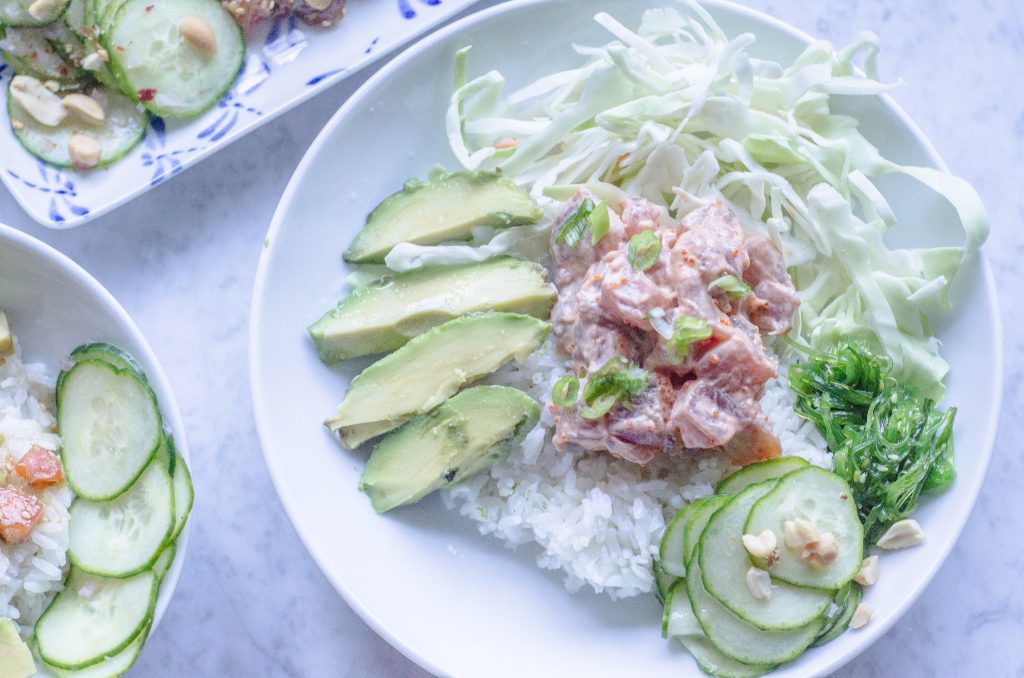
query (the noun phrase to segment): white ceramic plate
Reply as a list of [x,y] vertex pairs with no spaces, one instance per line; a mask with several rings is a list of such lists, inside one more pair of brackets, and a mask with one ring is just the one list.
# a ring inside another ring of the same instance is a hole
[[[320,31],[292,21],[275,21],[247,38],[248,52],[244,70],[233,89],[214,109],[193,120],[153,120],[145,140],[130,155],[108,168],[82,174],[48,166],[29,155],[11,133],[6,105],[0,105],[0,178],[24,210],[40,224],[57,228],[76,227],[138,196],[237,139],[380,58],[472,4],[475,0],[348,0],[345,18],[336,26]],[[12,70],[0,61],[0,97],[5,97]]]
[[[454,51],[471,43],[471,73],[497,68],[507,76],[509,92],[545,73],[576,63],[569,43],[602,44],[608,39],[588,18],[600,9],[633,26],[648,3],[632,0],[535,0],[494,7],[453,24],[413,47],[372,78],[335,116],[309,150],[290,183],[273,222],[256,280],[251,327],[251,380],[257,423],[267,462],[283,504],[314,559],[347,602],[379,633],[419,664],[440,674],[460,676],[698,676],[696,665],[677,645],[660,639],[660,609],[652,595],[616,603],[588,592],[566,593],[559,575],[536,568],[532,549],[507,550],[454,513],[445,510],[436,496],[394,515],[377,516],[356,487],[364,456],[343,450],[320,424],[341,399],[359,364],[329,369],[322,365],[303,329],[339,298],[346,270],[340,257],[372,207],[410,177],[421,176],[436,163],[457,167],[445,143],[443,114],[450,92]],[[781,669],[780,676],[824,675],[836,669],[886,632],[919,595],[954,544],[976,499],[992,450],[1001,394],[1001,334],[992,279],[983,259],[965,266],[954,295],[958,312],[936,324],[952,369],[947,400],[960,408],[956,426],[959,478],[950,491],[924,505],[917,515],[929,537],[923,546],[885,556],[884,576],[868,595],[877,612],[871,623]],[[912,122],[888,98],[855,102],[842,107],[859,118],[868,137],[897,162],[943,167],[940,158]],[[908,182],[882,183],[901,220],[902,240],[921,243],[955,235],[949,209],[942,200]],[[811,38],[779,22],[736,5],[711,1],[705,3],[731,36],[749,30],[758,37],[753,54],[780,60],[794,57]]]
[[[106,341],[125,349],[141,364],[158,399],[164,419],[174,436],[176,447],[187,462],[191,458],[183,422],[169,383],[152,350],[138,328],[121,305],[91,276],[75,262],[47,245],[8,226],[0,224],[0,306],[8,315],[13,333],[19,340],[26,362],[43,362],[55,378],[61,363],[76,346],[95,341]],[[190,520],[178,540],[175,560],[160,589],[151,637],[171,601],[185,560],[191,529]]]

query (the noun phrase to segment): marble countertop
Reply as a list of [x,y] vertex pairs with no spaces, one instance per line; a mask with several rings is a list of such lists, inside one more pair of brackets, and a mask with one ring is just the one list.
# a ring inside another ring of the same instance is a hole
[[[70,232],[49,231],[30,222],[7,194],[0,195],[0,219],[52,244],[82,264],[125,305],[151,343],[166,370],[183,411],[192,449],[192,467],[201,496],[193,518],[193,537],[180,587],[166,617],[131,675],[140,676],[278,676],[312,678],[343,676],[419,676],[425,674],[372,632],[335,593],[304,550],[280,506],[261,456],[250,405],[247,354],[250,294],[264,234],[288,178],[319,129],[369,73],[364,73],[311,101],[112,214]],[[953,170],[973,182],[988,205],[994,229],[986,249],[1005,300],[1024,284],[1024,270],[1016,259],[1024,252],[1020,223],[1024,216],[1024,15],[1017,0],[745,0],[748,4],[840,45],[863,29],[877,31],[884,44],[880,68],[886,79],[900,77],[908,83],[894,95],[930,137]],[[843,676],[1024,676],[1024,589],[1018,580],[1024,568],[1024,520],[1019,497],[1024,465],[1012,430],[1024,411],[1020,395],[1024,362],[1024,313],[1004,316],[1007,360],[1004,409],[993,464],[980,500],[955,550],[905,619],[883,639],[837,674]]]

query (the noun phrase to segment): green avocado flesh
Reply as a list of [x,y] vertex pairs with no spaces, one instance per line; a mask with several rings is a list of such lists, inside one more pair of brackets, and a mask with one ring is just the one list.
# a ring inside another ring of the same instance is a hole
[[346,447],[352,449],[370,438],[396,428],[406,421],[437,406],[464,386],[494,371],[513,359],[523,360],[542,344],[550,330],[548,323],[526,315],[492,311],[465,315],[432,328],[368,367],[353,380],[336,415],[324,423],[334,432],[339,432]]
[[0,678],[28,678],[35,675],[37,671],[30,649],[21,639],[12,620],[4,618],[0,620]]
[[387,277],[354,291],[308,328],[322,361],[328,364],[363,355],[393,351],[429,329],[464,314],[487,310],[515,312],[547,319],[557,295],[555,287],[546,281],[546,271],[537,264],[508,257],[499,257],[476,263],[426,267]]
[[478,226],[509,227],[536,223],[543,217],[543,211],[530,196],[510,179],[488,172],[459,172],[435,176],[426,182],[408,181],[403,190],[382,201],[370,214],[365,225],[344,255],[346,262],[381,262],[394,246],[403,242],[426,245],[455,240],[465,240],[470,237],[472,228]]
[[539,421],[540,409],[534,400],[517,389],[501,386],[482,386],[465,390],[389,434],[375,447],[362,475],[359,488],[368,495],[375,510],[382,513],[400,506],[417,502],[431,492],[460,483],[504,458]]

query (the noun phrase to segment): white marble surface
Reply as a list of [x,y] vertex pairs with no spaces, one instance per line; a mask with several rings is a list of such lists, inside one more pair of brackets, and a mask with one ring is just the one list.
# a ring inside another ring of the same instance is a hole
[[[175,600],[132,675],[253,677],[416,676],[425,674],[380,639],[346,607],[308,557],[280,508],[261,456],[250,409],[247,363],[247,324],[252,283],[263,236],[285,184],[314,135],[363,78],[356,78],[301,107],[122,209],[87,226],[68,232],[49,231],[30,223],[7,194],[0,195],[0,219],[45,240],[79,261],[116,295],[141,326],[169,374],[188,426],[199,498],[189,558]],[[902,77],[908,84],[895,95],[935,143],[951,167],[977,185],[991,213],[994,233],[986,248],[1006,300],[1024,285],[1022,222],[1024,212],[1024,11],[1017,0],[746,0],[750,4],[816,35],[842,44],[864,28],[880,33],[885,47],[881,68],[886,77]],[[840,672],[841,676],[1024,676],[1024,521],[1019,488],[1024,472],[1015,426],[1024,409],[1020,397],[1024,357],[1024,315],[1011,311],[1005,318],[1007,389],[994,463],[977,506],[956,549],[917,604],[889,635]]]

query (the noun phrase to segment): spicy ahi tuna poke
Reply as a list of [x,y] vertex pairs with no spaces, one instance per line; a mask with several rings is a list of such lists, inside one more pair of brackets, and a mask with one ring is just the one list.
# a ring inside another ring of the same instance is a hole
[[[950,310],[948,291],[962,261],[979,247],[988,232],[984,210],[969,184],[940,171],[888,161],[858,130],[857,120],[833,111],[834,94],[874,97],[891,89],[874,72],[878,40],[867,34],[842,51],[817,41],[788,64],[752,57],[753,34],[728,37],[701,5],[684,1],[682,8],[649,9],[635,30],[602,13],[594,18],[612,37],[604,46],[576,46],[580,62],[572,70],[543,74],[509,94],[497,70],[470,79],[469,47],[456,55],[454,91],[443,122],[458,171],[435,170],[379,203],[343,256],[353,266],[347,295],[307,329],[324,363],[383,353],[356,377],[326,424],[347,449],[369,452],[359,487],[381,514],[413,503],[440,489],[444,504],[508,546],[531,545],[540,567],[561,572],[571,592],[586,587],[615,599],[651,593],[662,603],[662,634],[681,641],[705,673],[724,676],[758,676],[871,621],[871,587],[884,572],[884,551],[921,544],[926,530],[912,516],[920,500],[954,483],[954,408],[939,406],[947,370],[928,319]],[[877,180],[892,173],[906,175],[950,201],[965,236],[961,247],[891,248],[882,236],[900,225]]]
[[140,366],[129,354],[108,343],[83,344],[71,352],[54,384],[47,365],[25,362],[11,325],[19,321],[0,311],[0,678],[27,678],[38,675],[115,677],[124,674],[137,659],[150,632],[159,589],[175,558],[177,541],[192,509],[193,493],[188,469],[161,417],[157,401]]

